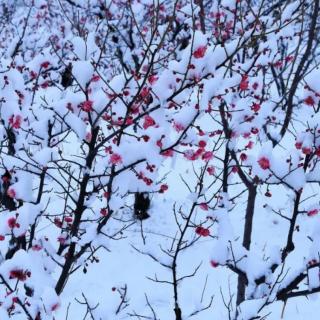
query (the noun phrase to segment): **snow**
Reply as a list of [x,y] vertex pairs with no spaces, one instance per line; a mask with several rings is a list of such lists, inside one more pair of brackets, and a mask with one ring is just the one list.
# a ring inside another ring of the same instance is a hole
[[72,73],[76,80],[82,88],[85,88],[86,86],[90,81],[92,77],[94,70],[94,69],[92,65],[89,61],[76,61],[72,63],[73,66]]
[[[132,1],[80,1],[62,2],[36,0],[27,21],[28,6],[23,2],[4,1],[0,13],[4,19],[0,49],[0,152],[0,275],[6,282],[0,280],[0,319],[25,319],[27,310],[34,319],[83,319],[89,307],[92,319],[173,319],[175,306],[180,306],[183,319],[249,319],[266,316],[270,319],[317,319],[312,313],[320,299],[318,294],[289,299],[284,305],[278,296],[296,277],[303,277],[292,292],[319,290],[320,286],[319,270],[320,234],[319,174],[320,140],[318,103],[320,95],[318,58],[315,53],[305,69],[293,97],[293,108],[288,128],[282,125],[288,114],[288,95],[303,54],[310,21],[301,22],[300,16],[311,17],[314,4],[306,7],[294,0],[267,14],[271,4],[254,1],[250,9],[245,2],[233,0],[212,1],[205,9],[206,33],[201,32],[201,9],[196,1],[184,0],[175,5],[172,0],[157,4],[150,0]],[[245,275],[245,299],[237,306],[238,273]],[[150,202],[145,210],[140,208],[134,195],[141,191]],[[68,64],[72,65],[71,83],[65,84],[62,80]],[[249,219],[251,211],[248,196],[255,192],[252,226]],[[56,284],[63,279],[63,270],[67,270],[66,282],[60,292]],[[15,56],[11,56],[22,33],[24,38]],[[140,220],[139,210],[148,212],[148,219]],[[244,241],[244,232],[252,227],[249,238]]]

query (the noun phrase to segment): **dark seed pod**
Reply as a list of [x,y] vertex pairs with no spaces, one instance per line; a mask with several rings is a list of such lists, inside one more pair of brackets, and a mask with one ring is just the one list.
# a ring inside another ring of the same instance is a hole
[[72,70],[72,65],[70,62],[67,67],[65,69],[61,76],[61,85],[65,88],[66,88],[72,85],[73,81]]
[[139,220],[144,220],[150,217],[150,216],[147,211],[150,207],[150,199],[148,193],[138,192],[135,195],[134,212],[134,216]]

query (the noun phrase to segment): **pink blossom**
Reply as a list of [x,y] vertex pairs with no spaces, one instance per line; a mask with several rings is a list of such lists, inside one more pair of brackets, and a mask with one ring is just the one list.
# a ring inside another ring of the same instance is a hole
[[103,216],[107,216],[108,214],[108,210],[106,208],[102,208],[100,211],[100,214]]
[[245,153],[241,153],[240,156],[240,160],[243,161],[247,160],[247,155]]
[[176,131],[179,132],[183,131],[185,128],[181,123],[174,122],[173,126]]
[[91,77],[91,82],[98,82],[100,80],[100,76],[98,75],[93,75],[92,79]]
[[302,153],[307,155],[311,153],[311,151],[312,151],[310,147],[302,147]]
[[196,233],[197,234],[201,236],[206,237],[210,235],[210,230],[206,228],[204,228],[200,226],[198,226],[195,231]]
[[12,279],[16,279],[20,281],[25,281],[27,279],[27,275],[29,278],[31,275],[32,274],[28,271],[25,271],[21,269],[13,269],[15,270],[11,270],[10,273],[9,278]]
[[258,112],[259,111],[261,107],[260,104],[256,103],[255,103],[251,106],[251,110],[255,111],[253,112]]
[[72,217],[69,216],[64,218],[65,222],[70,223],[73,221]]
[[193,161],[197,159],[198,159],[199,155],[192,150],[186,150],[184,153],[184,157],[189,160]]
[[249,149],[253,149],[252,148],[254,145],[253,141],[250,140],[246,146],[245,147]]
[[257,90],[257,89],[259,86],[260,85],[256,82],[254,82],[252,86],[253,89],[256,90]]
[[213,157],[213,152],[209,151],[207,151],[203,153],[202,156],[202,160],[208,161],[212,159]]
[[160,187],[160,188],[159,192],[162,193],[163,193],[168,190],[168,185],[166,184],[162,184]]
[[243,75],[241,81],[239,85],[239,89],[242,91],[247,90],[249,86],[248,76],[247,75]]
[[269,159],[265,157],[261,157],[258,161],[258,163],[263,170],[265,170],[270,168],[270,163]]
[[206,167],[208,168],[206,169],[209,175],[214,175],[215,171],[215,168],[212,166],[208,166],[210,167]]
[[231,168],[232,173],[237,173],[239,170],[237,166],[232,166],[232,170]]
[[205,53],[207,49],[207,47],[205,46],[201,46],[199,47],[194,51],[193,56],[197,59],[204,57]]
[[90,143],[92,138],[92,133],[91,132],[87,132],[85,138],[86,142]]
[[152,85],[158,80],[158,77],[155,75],[150,75],[148,78],[149,83]]
[[82,110],[86,112],[89,112],[93,110],[93,102],[90,100],[86,100],[88,101],[84,101],[81,106]]
[[42,247],[40,245],[36,244],[32,246],[32,250],[34,251],[38,251],[42,250]]
[[155,125],[155,121],[151,116],[147,115],[144,118],[143,128],[146,129]]
[[7,192],[7,195],[12,198],[15,198],[16,197],[16,193],[14,189],[13,188],[9,188]]
[[38,75],[35,71],[31,70],[30,73],[30,77],[33,79],[37,78],[37,74]]
[[172,149],[168,149],[168,150],[163,151],[161,154],[166,157],[172,157],[173,155],[173,150]]
[[318,209],[311,209],[313,210],[309,210],[307,213],[308,216],[313,216],[317,214],[318,214]]
[[48,61],[44,61],[46,62],[41,63],[41,67],[45,69],[49,67],[48,66],[50,65],[50,62]]
[[143,97],[143,99],[147,97],[148,96],[150,91],[148,87],[145,87],[141,90],[140,95],[142,99]]
[[315,102],[313,98],[314,97],[308,96],[304,101],[305,104],[309,106],[314,106]]
[[211,260],[210,259],[210,263],[213,268],[215,268],[219,266],[219,263],[217,261]]
[[63,236],[59,236],[57,239],[60,244],[65,244],[66,240],[67,239]]
[[21,126],[22,119],[21,115],[15,115],[17,116],[12,115],[9,119],[9,124],[15,129],[19,129]]
[[203,203],[199,204],[199,206],[202,210],[207,211],[208,211],[209,208],[207,203]]
[[121,155],[117,154],[118,153],[113,153],[110,158],[109,162],[114,165],[116,165],[122,163],[122,159]]
[[57,310],[60,306],[60,304],[58,303],[56,303],[51,306],[51,311],[53,311]]
[[7,225],[8,223],[9,228],[13,229],[14,228],[17,226],[16,219],[17,218],[12,217],[7,220]]

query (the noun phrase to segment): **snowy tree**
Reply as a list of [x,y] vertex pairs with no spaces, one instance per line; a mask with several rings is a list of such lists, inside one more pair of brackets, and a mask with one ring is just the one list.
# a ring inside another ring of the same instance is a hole
[[[0,205],[0,319],[176,319],[294,319],[296,303],[301,305],[300,313],[307,317],[320,291],[320,237],[319,167],[320,153],[320,102],[318,34],[320,1],[290,0],[257,1],[243,0],[163,0],[45,0],[5,1],[1,2],[0,88]],[[305,296],[314,298],[305,302]]]

